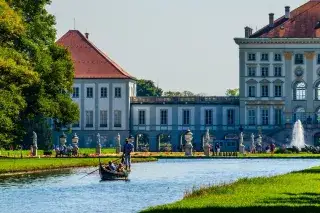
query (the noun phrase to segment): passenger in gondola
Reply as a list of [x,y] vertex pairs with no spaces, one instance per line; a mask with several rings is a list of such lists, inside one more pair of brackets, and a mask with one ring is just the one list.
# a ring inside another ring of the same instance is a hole
[[108,166],[107,164],[106,169],[111,171],[115,171],[116,169],[115,164],[114,166],[113,162],[109,161]]
[[119,172],[124,172],[124,167],[122,163],[119,163],[119,164],[116,171]]

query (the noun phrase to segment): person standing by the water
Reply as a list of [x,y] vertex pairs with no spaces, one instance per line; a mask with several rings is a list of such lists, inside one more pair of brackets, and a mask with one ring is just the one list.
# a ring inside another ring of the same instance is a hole
[[123,152],[126,168],[127,171],[128,167],[130,171],[131,167],[131,152],[133,152],[134,147],[132,143],[126,138],[126,139],[125,143],[126,142],[124,146]]

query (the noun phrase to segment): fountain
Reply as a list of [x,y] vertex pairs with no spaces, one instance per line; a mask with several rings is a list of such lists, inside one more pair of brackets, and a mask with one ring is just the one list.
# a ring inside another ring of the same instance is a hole
[[293,146],[299,149],[300,151],[303,148],[305,148],[305,142],[304,133],[304,129],[302,124],[300,120],[298,120],[294,125],[293,131],[292,134],[292,140],[290,146],[293,147]]

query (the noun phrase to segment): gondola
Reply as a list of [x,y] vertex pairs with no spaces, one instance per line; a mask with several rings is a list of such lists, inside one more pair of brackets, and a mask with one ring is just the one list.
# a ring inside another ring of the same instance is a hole
[[113,180],[128,180],[128,177],[130,173],[129,171],[119,172],[113,171],[109,171],[104,168],[100,162],[99,171],[99,173],[102,181]]

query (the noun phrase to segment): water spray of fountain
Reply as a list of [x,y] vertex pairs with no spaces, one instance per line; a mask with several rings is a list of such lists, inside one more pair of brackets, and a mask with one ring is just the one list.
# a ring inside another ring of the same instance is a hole
[[293,133],[292,131],[292,136],[291,147],[297,147],[300,151],[303,148],[305,148],[305,145],[304,130],[303,126],[300,120],[299,120],[294,124]]

